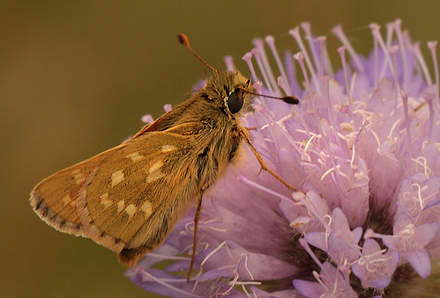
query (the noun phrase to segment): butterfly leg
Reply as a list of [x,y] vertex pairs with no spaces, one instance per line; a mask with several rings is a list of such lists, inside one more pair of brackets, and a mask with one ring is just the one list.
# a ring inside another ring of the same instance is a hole
[[268,168],[261,156],[253,145],[249,138],[247,134],[242,131],[241,130],[241,134],[244,138],[254,154],[260,164],[261,168],[269,173],[283,184],[288,188],[292,190],[293,191],[297,191],[297,189],[292,186],[274,172]]
[[194,225],[195,223],[194,229],[193,246],[190,265],[188,272],[187,278],[187,282],[189,282],[190,277],[191,273],[194,263],[197,245],[197,238],[198,224],[200,216],[202,203],[203,191],[204,190],[202,190],[198,199],[198,201],[197,208],[195,212]]

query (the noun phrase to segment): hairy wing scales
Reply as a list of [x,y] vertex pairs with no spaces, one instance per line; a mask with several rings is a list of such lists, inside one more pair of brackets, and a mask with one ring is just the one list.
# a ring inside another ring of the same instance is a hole
[[[149,237],[157,241],[157,234],[163,234],[168,232],[168,217],[172,216],[176,217],[174,210],[185,209],[195,193],[189,193],[185,190],[190,182],[187,169],[190,165],[192,155],[190,151],[194,146],[192,136],[185,136],[163,132],[152,132],[139,136],[128,143],[115,154],[109,156],[106,160],[97,170],[87,188],[87,192],[84,197],[84,207],[86,211],[82,219],[89,220],[89,224],[95,226],[99,232],[90,235],[92,239],[99,243],[103,234],[121,242],[128,246],[136,246],[149,241]],[[122,181],[113,186],[111,182],[113,172],[122,171],[124,177]],[[148,183],[147,178],[152,168],[154,173],[160,171],[164,174],[159,178]],[[108,192],[107,199],[113,203],[106,208],[100,197]],[[141,208],[147,202],[151,203],[148,210],[143,211]],[[132,204],[136,209],[134,213],[125,209]],[[145,158],[132,160],[132,156],[141,156]],[[179,183],[172,183],[172,179],[178,179]],[[163,145],[172,146],[162,150]],[[117,206],[122,201],[123,209]],[[158,162],[162,164],[158,169]],[[168,150],[173,147],[176,150]]]
[[[153,249],[162,242],[183,211],[187,208],[198,193],[194,172],[190,173],[188,167],[196,161],[194,159],[197,155],[196,136],[204,129],[204,123],[192,122],[173,126],[163,131],[154,131],[154,125],[143,129],[131,139],[118,146],[54,174],[38,184],[31,193],[30,202],[36,213],[51,226],[61,231],[93,239],[96,242],[120,254],[120,261],[127,265],[134,264],[143,253]],[[154,172],[150,183],[146,183],[146,178],[150,173],[145,172],[152,167],[166,175]],[[164,116],[158,120],[157,128],[169,126]],[[125,176],[117,175],[112,184],[111,175],[121,170]],[[118,211],[118,204],[122,200],[124,204],[123,209]],[[154,166],[156,161],[163,161],[162,165]]]
[[88,237],[86,232],[76,212],[78,192],[83,186],[87,176],[107,157],[117,150],[118,146],[87,160],[60,171],[50,176],[39,183],[32,191],[30,197],[30,203],[36,213],[47,223],[60,231],[75,235]]

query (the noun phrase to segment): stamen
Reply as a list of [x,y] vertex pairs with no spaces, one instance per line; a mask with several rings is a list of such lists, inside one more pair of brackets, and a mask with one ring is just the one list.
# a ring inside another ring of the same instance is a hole
[[429,120],[429,127],[428,138],[428,142],[431,142],[432,133],[433,129],[434,112],[433,103],[434,94],[428,92],[424,92],[422,95],[424,99],[428,102],[430,119]]
[[278,92],[279,92],[277,86],[275,77],[272,71],[272,69],[268,60],[268,57],[265,51],[263,39],[254,39],[253,42],[254,46],[256,46],[259,51],[259,55],[266,73],[270,81],[272,88]]
[[378,62],[379,56],[379,49],[378,42],[376,38],[373,39],[374,47],[374,89],[377,89],[379,80],[379,60]]
[[269,89],[270,93],[274,94],[274,91],[270,82],[269,78],[263,65],[263,63],[260,56],[260,52],[259,49],[255,48],[251,50],[251,52],[256,61],[261,73],[263,77],[265,86]]
[[167,112],[171,111],[172,109],[172,105],[170,104],[165,104],[163,107],[164,111]]
[[282,62],[276,49],[274,37],[269,35],[269,36],[266,37],[265,40],[271,50],[274,57],[276,61],[277,65],[282,77],[286,78],[285,79],[284,81],[288,89],[290,90],[289,82],[287,80],[287,76]]
[[298,27],[296,27],[288,32],[290,33],[288,34],[292,35],[298,44],[302,53],[304,59],[309,70],[317,91],[319,92],[320,88],[319,87],[316,73],[312,63],[307,52],[307,50],[303,43],[303,42],[299,33],[299,31]]
[[256,74],[252,61],[252,54],[251,52],[247,52],[242,58],[246,63],[251,73],[251,77],[254,82],[258,82],[259,80]]
[[[397,52],[399,51],[399,47],[397,45],[389,48],[389,52],[391,57],[392,63],[392,73],[394,81],[394,91],[395,95],[394,98],[397,99],[400,92],[400,86],[397,73],[396,56]],[[395,100],[395,107],[397,106],[397,102]]]
[[427,85],[430,86],[433,84],[432,81],[429,71],[423,56],[420,50],[420,44],[417,42],[416,42],[413,47],[413,51],[419,63],[426,81]]
[[[407,58],[414,61],[412,62],[415,62],[411,65],[415,68],[414,71],[414,75],[418,75],[423,76],[422,71],[418,62],[416,61],[418,60],[415,54],[415,44],[412,43],[411,40],[407,31],[403,31],[402,34],[402,36],[403,42],[411,58]],[[408,76],[411,76],[411,73],[408,73]]]
[[350,110],[353,110],[353,99],[351,95],[351,90],[349,87],[349,82],[348,78],[347,65],[346,61],[345,54],[346,47],[344,45],[337,50],[340,56],[343,68],[344,77],[346,93],[347,95],[347,100]]
[[146,124],[150,124],[154,122],[154,120],[152,116],[153,115],[147,114],[143,116],[142,115],[141,121]]
[[423,169],[423,174],[427,177],[429,178],[430,177],[434,174],[434,171],[433,170],[429,168],[427,159],[423,156],[419,156],[418,158],[412,160],[416,163],[417,169],[418,170],[419,170],[418,168],[419,164]]
[[386,63],[383,63],[381,71],[379,75],[379,78],[383,78],[385,76],[385,72],[388,65],[391,69],[392,67],[392,62],[388,51],[386,46],[380,33],[380,26],[374,23],[370,25],[370,26],[372,33],[373,36],[377,41],[381,47],[385,56],[385,59],[384,59]]
[[246,184],[261,190],[265,192],[275,196],[283,200],[285,200],[291,202],[290,198],[284,196],[279,193],[278,193],[263,186],[248,179],[242,175],[240,175],[236,177],[237,181],[242,182]]
[[181,290],[179,287],[173,286],[168,282],[181,282],[183,281],[176,278],[177,279],[170,279],[156,278],[154,275],[150,274],[145,270],[141,267],[138,267],[137,271],[136,273],[141,275],[144,282],[149,281],[153,281],[177,293],[181,293],[183,296],[188,297],[199,298],[203,298],[203,296],[201,296],[194,294],[186,292],[188,291]]
[[437,100],[439,97],[439,71],[438,67],[436,49],[438,41],[432,41],[427,43],[429,49],[430,49],[433,61],[434,66],[435,78],[436,82],[435,83],[436,91],[436,95],[435,93]]
[[387,23],[386,26],[387,31],[386,36],[386,47],[388,47],[388,48],[392,46],[393,35],[394,29],[394,23]]
[[321,269],[323,268],[322,264],[311,249],[308,243],[307,242],[304,238],[302,238],[299,240],[300,244],[310,256]]
[[208,259],[218,251],[224,246],[226,246],[226,248],[228,248],[227,243],[227,241],[226,240],[221,243],[212,251],[204,258],[200,265],[201,268],[204,265]]
[[277,79],[277,83],[280,88],[285,92],[283,93],[289,94],[291,91],[290,86],[288,86],[287,78],[286,80],[285,77],[281,76],[280,75]]
[[233,57],[229,55],[228,55],[223,58],[225,59],[223,59],[226,66],[226,69],[229,71],[235,71],[237,70],[235,65],[234,62]]
[[302,52],[299,52],[293,56],[294,59],[298,61],[300,67],[303,74],[304,78],[306,82],[306,86],[305,87],[309,97],[310,95],[311,97],[311,87],[309,78],[307,72],[305,68],[304,61],[304,56]]
[[324,63],[324,59],[325,45],[326,37],[322,36],[320,37],[318,37],[317,41],[318,41],[320,53],[319,51],[319,63],[318,72],[320,77],[322,77],[325,73]]
[[293,56],[289,50],[286,50],[284,56],[285,65],[286,69],[287,75],[286,81],[287,79],[291,88],[290,92],[286,92],[286,94],[302,94],[303,90],[304,89],[299,86],[298,81],[296,74],[296,69],[295,64],[293,58]]
[[303,22],[302,21],[301,26],[305,33],[305,37],[309,44],[309,49],[311,53],[315,70],[318,69],[318,77],[322,77],[322,71],[320,74],[319,69],[319,60],[318,55],[316,51],[315,39],[311,33],[311,26],[309,22]]
[[[413,159],[412,158],[412,145],[410,129],[408,111],[408,93],[402,91],[400,92],[402,99],[404,111],[405,124],[406,128],[407,139],[407,143],[409,155],[409,160]],[[408,160],[406,164],[407,168],[410,168],[410,165]]]
[[407,57],[407,49],[405,46],[403,35],[401,29],[401,21],[402,20],[398,19],[394,22],[395,33],[396,31],[397,40],[399,44],[401,56],[401,60],[403,73],[403,80],[402,87],[404,90],[408,90],[408,82],[410,74],[408,72],[408,67],[407,62],[408,64]]
[[336,130],[337,127],[334,121],[333,112],[332,110],[333,106],[330,101],[329,89],[329,85],[330,77],[328,76],[323,76],[322,79],[324,92],[324,96],[326,104],[328,116],[329,119],[333,129]]
[[366,71],[365,70],[361,61],[356,52],[349,41],[348,40],[344,33],[341,25],[338,25],[332,29],[332,33],[337,36],[342,43],[347,49],[354,62],[357,71],[362,73]]

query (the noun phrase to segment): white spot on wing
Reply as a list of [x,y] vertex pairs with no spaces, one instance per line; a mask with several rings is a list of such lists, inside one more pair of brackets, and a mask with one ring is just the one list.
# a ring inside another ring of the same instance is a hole
[[155,162],[149,169],[149,172],[150,174],[156,171],[162,167],[163,163],[160,159],[159,161]]
[[140,210],[144,212],[146,217],[149,217],[152,213],[152,206],[151,202],[147,201],[145,201],[140,208]]
[[105,209],[112,205],[113,203],[112,201],[108,199],[108,195],[109,195],[107,191],[105,194],[104,192],[104,194],[100,196],[102,206],[103,204],[104,206]]
[[68,205],[71,201],[71,198],[69,194],[66,194],[62,199],[62,200],[64,204],[64,206]]
[[123,170],[119,170],[119,171],[114,172],[111,177],[112,183],[112,187],[123,181],[125,179],[124,177]]
[[163,145],[161,148],[161,152],[167,152],[172,151],[176,149],[176,147],[172,145]]
[[134,204],[130,204],[125,208],[125,212],[128,214],[129,218],[130,220],[131,218],[135,213],[137,208],[136,207]]
[[125,157],[130,159],[134,162],[136,162],[141,160],[145,157],[141,155],[140,156],[139,152],[136,151],[136,152],[131,153],[125,156]]
[[161,160],[156,162],[149,168],[148,173],[147,180],[146,178],[147,183],[149,183],[159,179],[165,176],[165,174],[159,169],[162,167],[163,163]]
[[74,178],[76,184],[78,185],[82,184],[85,180],[86,178],[84,174],[80,172],[82,170],[78,169],[75,169],[77,170],[72,171],[72,174]]
[[154,172],[149,175],[148,176],[146,180],[148,184],[149,183],[150,183],[159,179],[165,176],[166,175],[159,170],[158,170]]
[[117,204],[117,212],[120,213],[124,208],[125,204],[124,200],[120,200]]

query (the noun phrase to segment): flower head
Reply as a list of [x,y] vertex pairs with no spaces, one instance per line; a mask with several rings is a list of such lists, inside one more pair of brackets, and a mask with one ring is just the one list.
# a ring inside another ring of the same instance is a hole
[[[147,290],[173,297],[214,297],[228,295],[235,297],[353,297],[389,294],[403,270],[409,276],[430,277],[432,258],[440,255],[440,194],[440,161],[439,78],[435,51],[436,43],[428,43],[434,61],[435,79],[431,78],[418,44],[411,41],[407,32],[402,32],[399,20],[387,26],[386,37],[381,37],[379,25],[370,25],[375,47],[367,59],[357,54],[339,26],[332,30],[344,45],[338,49],[343,67],[335,72],[328,58],[324,37],[312,36],[309,24],[301,24],[309,43],[306,47],[297,27],[289,32],[300,47],[300,52],[294,55],[287,53],[283,62],[278,54],[273,36],[253,41],[255,48],[242,58],[248,63],[255,90],[259,93],[278,96],[284,94],[298,96],[300,105],[289,105],[283,102],[259,97],[255,99],[253,112],[244,119],[246,126],[258,128],[250,131],[252,142],[270,168],[299,191],[292,193],[270,174],[260,171],[260,166],[250,150],[246,150],[242,163],[233,169],[204,197],[195,260],[197,273],[187,284],[184,271],[189,269],[193,235],[193,213],[182,219],[161,248],[147,256],[129,275],[134,283]],[[278,67],[274,70],[269,64],[265,41]],[[163,270],[154,269],[155,264],[166,260],[175,260]],[[226,58],[228,69],[234,69],[232,58]],[[295,62],[299,67],[301,74],[296,73]]]

